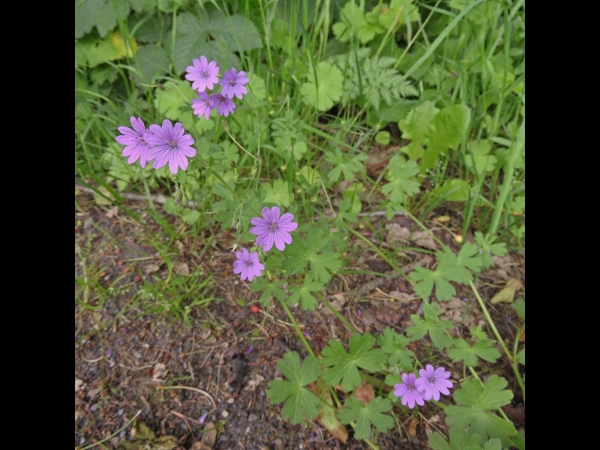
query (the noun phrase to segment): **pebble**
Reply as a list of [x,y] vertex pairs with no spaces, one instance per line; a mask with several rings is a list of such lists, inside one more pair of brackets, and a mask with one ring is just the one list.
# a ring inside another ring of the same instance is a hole
[[256,421],[258,418],[259,417],[255,414],[250,414],[248,417],[248,421],[251,422]]
[[233,404],[234,402],[234,401],[233,397],[230,397],[227,401],[228,404]]
[[90,411],[94,412],[95,411],[98,409],[98,404],[94,404],[90,407]]
[[117,414],[120,416],[123,414],[124,410],[123,408],[122,408],[118,410]]
[[222,415],[225,419],[226,418],[229,416],[229,412],[225,410],[223,412],[222,410]]

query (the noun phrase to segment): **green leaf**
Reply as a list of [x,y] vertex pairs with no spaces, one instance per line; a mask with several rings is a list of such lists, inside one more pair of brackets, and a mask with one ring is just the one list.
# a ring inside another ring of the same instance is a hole
[[467,181],[456,178],[454,178],[437,187],[431,192],[432,198],[443,199],[450,201],[465,201],[469,198],[469,194],[471,187]]
[[389,327],[386,327],[378,338],[378,342],[381,348],[388,356],[388,363],[392,366],[399,366],[403,368],[412,368],[413,364],[414,352],[406,348],[405,348],[411,341],[403,335],[397,333]]
[[352,396],[345,403],[345,407],[340,410],[339,415],[341,423],[346,424],[356,420],[356,425],[353,436],[357,439],[369,439],[371,435],[371,422],[380,432],[385,433],[394,426],[394,419],[385,413],[392,409],[392,404],[390,400],[381,397],[377,397],[370,401],[367,405],[363,405],[356,397]]
[[466,242],[461,248],[457,256],[457,260],[456,261],[457,265],[466,267],[475,273],[479,273],[483,262],[481,257],[479,254],[479,247],[476,245],[469,242]]
[[92,27],[96,27],[101,37],[105,37],[109,31],[114,29],[117,24],[117,11],[118,9],[122,17],[126,17],[129,10],[126,0],[116,0],[114,4],[111,2],[103,0],[75,0],[75,39],[81,38],[85,34],[91,32]]
[[186,223],[190,225],[192,225],[196,223],[201,217],[201,213],[195,210],[193,210],[189,208],[185,208],[182,216],[182,220]]
[[172,121],[178,121],[184,114],[179,108],[183,106],[189,106],[190,103],[195,94],[189,82],[179,80],[175,82],[170,81],[164,84],[163,89],[155,89],[155,95],[154,104],[160,115]]
[[302,286],[289,288],[292,293],[285,302],[291,305],[293,305],[298,302],[300,303],[300,308],[303,310],[308,310],[313,311],[318,304],[318,300],[309,292],[316,292],[324,290],[325,288],[324,284],[312,280],[312,277],[309,273],[305,278]]
[[454,328],[454,324],[448,320],[439,320],[440,311],[436,303],[423,304],[424,319],[414,313],[411,317],[414,324],[406,329],[406,334],[411,341],[415,341],[423,337],[428,333],[434,346],[440,350],[452,347],[454,340],[448,335],[446,330]]
[[450,444],[438,432],[434,432],[429,438],[428,445],[434,450],[482,450],[480,445],[481,438],[477,435],[469,435],[466,429],[456,428],[450,428],[449,433]]
[[151,44],[139,48],[136,54],[141,70],[141,82],[145,84],[156,84],[153,80],[155,76],[159,76],[168,73],[170,62],[167,54],[163,47]]
[[469,107],[462,105],[452,105],[441,110],[433,119],[431,132],[429,134],[429,144],[423,156],[422,161],[421,173],[425,173],[426,170],[433,167],[439,155],[446,152],[450,148],[457,148],[466,132],[470,121],[471,113]]
[[278,369],[291,381],[273,380],[268,384],[267,396],[273,405],[286,401],[281,413],[283,418],[290,420],[291,423],[302,423],[304,416],[310,419],[316,418],[319,414],[320,400],[314,393],[303,387],[315,381],[322,372],[319,366],[319,360],[315,357],[310,355],[306,358],[301,367],[298,352],[294,352],[285,354],[283,359],[278,360]]
[[485,443],[484,450],[502,450],[502,444],[500,440],[496,438],[492,438],[492,439]]
[[322,364],[330,369],[325,371],[323,378],[330,386],[334,387],[340,384],[343,390],[350,391],[361,384],[361,379],[358,370],[360,368],[373,372],[377,372],[381,370],[381,364],[386,363],[387,357],[381,349],[372,349],[376,341],[371,334],[367,333],[363,335],[355,334],[349,339],[349,352],[348,354],[339,341],[333,340],[329,340],[329,345],[322,349]]
[[402,137],[405,139],[409,139],[416,143],[420,144],[425,143],[432,127],[433,119],[439,111],[431,101],[425,101],[409,111],[406,117],[398,122],[398,126],[402,133]]
[[386,171],[386,178],[391,181],[382,187],[382,194],[390,194],[390,201],[400,204],[404,204],[406,198],[411,196],[419,192],[420,182],[415,180],[414,177],[419,171],[416,161],[411,161],[405,162],[401,155],[396,155],[391,158]]
[[259,301],[263,307],[265,307],[271,304],[273,297],[283,301],[287,295],[285,291],[281,287],[285,281],[281,280],[270,281],[265,277],[255,277],[253,281],[251,282],[250,287],[253,292],[263,291],[259,299]]
[[367,155],[361,153],[351,157],[348,153],[342,153],[339,148],[336,147],[333,152],[330,151],[325,154],[325,160],[333,164],[333,169],[328,174],[329,181],[337,182],[342,172],[343,172],[345,181],[354,181],[354,174],[364,170],[364,165],[360,162],[368,159]]
[[348,42],[351,36],[357,34],[359,29],[366,23],[362,9],[352,0],[345,4],[340,14],[341,21],[334,24],[332,27],[334,34],[340,42]]
[[395,24],[401,25],[405,26],[407,22],[418,22],[421,20],[418,8],[413,4],[413,0],[391,0],[389,7],[386,7],[384,11],[379,16],[379,21],[386,31]]
[[511,308],[515,310],[520,318],[525,321],[525,302],[523,298],[518,298],[511,304]]
[[517,354],[517,362],[523,365],[525,365],[525,347],[522,348]]
[[275,180],[272,185],[267,183],[265,186],[267,192],[267,196],[265,199],[265,203],[272,203],[283,206],[287,208],[290,206],[292,198],[288,185],[287,181]]
[[470,152],[465,155],[465,162],[467,166],[471,171],[471,172],[479,174],[493,171],[497,162],[497,158],[494,156],[489,154],[492,149],[492,141],[487,139],[482,139],[482,140],[470,142],[468,148]]
[[491,375],[483,386],[479,380],[471,379],[463,382],[461,388],[454,393],[455,400],[466,406],[448,406],[445,411],[447,416],[447,421],[450,426],[463,428],[468,427],[469,435],[479,435],[484,442],[491,438],[498,438],[502,443],[503,447],[508,448],[511,443],[510,436],[514,436],[517,431],[512,423],[500,417],[490,411],[510,403],[514,393],[504,389],[508,384],[506,380],[495,375]]
[[505,255],[507,250],[505,243],[498,243],[494,244],[496,237],[494,236],[484,235],[480,231],[476,231],[474,236],[476,243],[480,246],[480,251],[482,255],[483,267],[488,267],[493,265],[494,263],[492,255],[500,256],[501,257]]
[[311,106],[315,107],[320,111],[325,111],[331,108],[336,102],[340,100],[343,90],[343,79],[342,74],[338,68],[326,62],[320,62],[316,68],[316,78],[314,71],[309,71],[308,76],[309,81],[301,86],[301,92],[304,102]]
[[493,348],[494,342],[487,339],[481,340],[473,344],[472,346],[462,338],[459,338],[453,342],[456,347],[448,350],[448,355],[454,363],[463,360],[465,365],[473,367],[477,365],[477,357],[489,362],[494,362],[501,356],[499,351],[495,348]]
[[323,231],[316,229],[311,229],[306,239],[302,239],[295,238],[291,245],[285,247],[284,254],[287,258],[283,263],[283,269],[291,271],[293,273],[302,273],[308,263],[315,279],[324,282],[328,282],[331,278],[331,273],[340,270],[343,264],[338,253],[332,252],[321,252],[321,250],[331,242],[331,236],[323,236]]
[[103,63],[120,59],[126,56],[132,57],[137,47],[136,43],[133,39],[127,49],[125,43],[120,33],[116,32],[111,32],[104,38],[100,38],[95,32],[75,41],[75,59],[77,67],[95,67]]

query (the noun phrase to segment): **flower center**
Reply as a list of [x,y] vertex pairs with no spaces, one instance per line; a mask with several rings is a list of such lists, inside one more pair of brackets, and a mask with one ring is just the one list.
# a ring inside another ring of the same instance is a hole
[[202,78],[208,78],[209,75],[207,71],[202,71],[200,75],[201,75]]
[[140,136],[136,138],[138,144],[141,145],[145,145],[146,143],[143,137],[141,136]]
[[249,268],[251,268],[253,266],[253,262],[252,260],[248,260],[245,262],[245,266]]
[[229,84],[231,85],[229,86],[233,86],[232,87],[236,85],[236,81],[234,80],[230,80]]
[[269,224],[268,228],[271,233],[275,233],[279,231],[279,225],[276,223],[273,223]]
[[410,391],[414,391],[416,388],[415,384],[411,383],[407,384],[407,389]]
[[172,140],[168,142],[167,147],[169,150],[173,151],[177,149],[178,147],[178,143],[176,140]]
[[437,380],[436,380],[435,376],[432,376],[428,377],[428,382],[433,384],[436,383]]

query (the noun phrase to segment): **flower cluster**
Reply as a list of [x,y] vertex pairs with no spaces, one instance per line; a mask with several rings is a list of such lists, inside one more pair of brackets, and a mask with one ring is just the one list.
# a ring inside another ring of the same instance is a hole
[[[290,233],[298,227],[297,223],[293,222],[294,216],[290,213],[281,214],[280,208],[277,205],[272,208],[264,207],[262,210],[262,217],[256,217],[250,220],[254,226],[248,231],[257,236],[256,245],[261,246],[264,252],[268,252],[274,245],[278,250],[283,251],[286,245],[292,244],[292,238]],[[250,282],[256,276],[260,276],[264,266],[259,261],[257,252],[250,253],[245,248],[241,252],[236,252],[237,259],[233,264],[234,268],[233,272],[241,275],[242,280],[248,279]]]
[[[244,71],[239,72],[234,68],[224,72],[222,79],[219,81],[218,77],[219,69],[215,61],[208,61],[204,55],[193,59],[193,65],[186,68],[187,73],[184,78],[192,82],[192,88],[196,90],[199,97],[192,99],[192,108],[195,114],[200,117],[204,116],[208,120],[212,110],[215,108],[220,116],[227,116],[234,111],[236,107],[233,101],[234,96],[241,100],[248,91],[245,86],[249,81]],[[221,92],[208,95],[206,91],[213,89],[216,84],[221,85]]]
[[407,405],[412,409],[416,404],[423,406],[425,400],[435,399],[437,402],[440,398],[440,394],[449,395],[450,393],[448,389],[453,387],[452,382],[448,380],[451,374],[442,367],[436,369],[431,365],[428,364],[425,369],[419,369],[420,378],[417,378],[415,374],[411,373],[409,374],[403,373],[402,376],[403,383],[394,384],[394,395],[402,398],[402,405]]
[[196,150],[190,146],[194,143],[194,139],[188,134],[184,134],[185,130],[182,124],[178,122],[173,126],[171,120],[165,119],[161,126],[153,124],[146,128],[143,119],[132,116],[130,120],[132,128],[122,126],[117,129],[122,134],[116,137],[116,141],[125,146],[122,155],[128,157],[128,163],[133,164],[139,159],[142,169],[149,161],[154,160],[152,168],[157,169],[165,166],[168,162],[170,172],[176,174],[179,168],[186,170],[188,166],[188,161],[186,157],[192,157],[196,156]]

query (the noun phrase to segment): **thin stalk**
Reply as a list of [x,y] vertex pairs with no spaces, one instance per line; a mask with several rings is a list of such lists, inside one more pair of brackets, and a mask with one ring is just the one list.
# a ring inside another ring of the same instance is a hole
[[315,356],[313,351],[301,330],[298,324],[287,305],[283,300],[279,300],[282,306],[287,314],[297,333],[300,339],[309,353],[313,356]]
[[[469,370],[473,376],[475,378],[480,381],[480,382],[483,386],[484,382],[480,379],[478,375],[473,368],[474,367],[468,366]],[[513,422],[509,419],[501,408],[497,408],[498,412],[501,414],[504,419],[512,423]]]
[[347,328],[354,333],[359,333],[359,331],[347,321],[335,307],[322,295],[318,292],[314,292],[320,299],[340,321],[342,321]]
[[478,292],[473,282],[474,281],[469,281],[470,285],[473,292],[482,310],[482,311],[496,338],[506,354],[510,362],[518,382],[523,394],[523,398],[525,399],[525,386],[523,381],[518,370],[516,358],[513,357],[512,353],[511,353],[502,339],[495,325],[490,316],[486,306]]
[[406,276],[403,271],[375,246],[374,244],[361,234],[357,232],[347,225],[345,225],[346,229],[359,238],[368,244],[372,249],[374,251],[386,262],[396,271],[408,281],[412,285],[416,284],[411,280]]
[[405,212],[408,217],[412,220],[425,231],[443,248],[448,247],[442,242],[414,216],[407,210]]
[[76,447],[77,450],[86,450],[98,445],[99,445],[117,435],[124,429],[134,420],[135,420],[142,411],[141,408],[125,425],[116,431],[112,434],[102,440],[84,447]]

